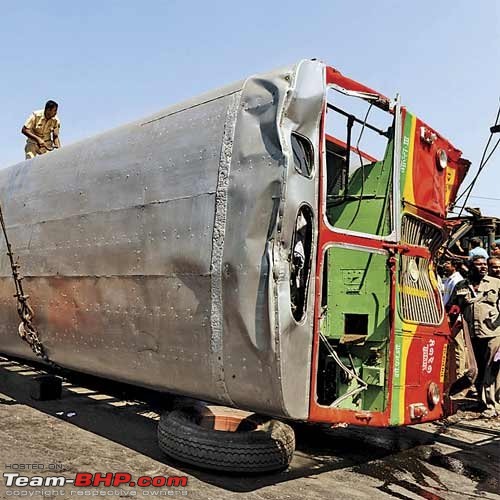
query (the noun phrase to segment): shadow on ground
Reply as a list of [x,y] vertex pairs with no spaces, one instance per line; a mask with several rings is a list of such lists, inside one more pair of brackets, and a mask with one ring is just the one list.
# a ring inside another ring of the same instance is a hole
[[[321,428],[303,424],[293,424],[296,432],[297,450],[289,470],[278,473],[248,477],[216,473],[190,468],[164,455],[156,444],[156,427],[159,414],[173,407],[175,397],[70,371],[63,373],[64,379],[62,399],[50,401],[34,401],[29,395],[31,379],[43,372],[41,366],[34,363],[26,365],[24,361],[0,357],[0,392],[13,399],[0,398],[0,405],[24,404],[136,451],[157,461],[180,470],[205,482],[235,492],[247,492],[304,477],[315,478],[322,473],[349,468],[354,472],[377,479],[382,483],[377,489],[394,497],[406,499],[410,497],[394,492],[393,486],[431,500],[446,498],[446,492],[450,491],[435,472],[435,467],[441,467],[475,481],[478,498],[486,492],[495,493],[499,492],[498,470],[500,431],[480,429],[485,438],[472,444],[447,435],[450,428],[477,433],[478,427],[466,421],[443,423],[429,431],[411,427],[387,429],[357,428],[325,430]],[[442,453],[443,446],[453,447],[450,453]]]

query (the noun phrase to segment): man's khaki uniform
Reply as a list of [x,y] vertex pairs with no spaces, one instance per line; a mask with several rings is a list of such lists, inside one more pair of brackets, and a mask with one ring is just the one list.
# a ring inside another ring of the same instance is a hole
[[[42,139],[51,150],[54,147],[53,142],[53,133],[58,136],[60,128],[60,119],[56,116],[48,120],[45,118],[44,109],[33,112],[27,120],[24,125],[31,132]],[[32,158],[38,155],[46,153],[48,149],[40,146],[30,138],[28,137],[25,148],[26,159]]]
[[499,362],[494,360],[500,350],[500,279],[489,276],[481,278],[477,291],[465,280],[457,284],[454,295],[455,301],[461,309],[470,329],[474,351],[478,366],[478,375],[476,384],[481,398],[488,408],[500,411],[500,381]]

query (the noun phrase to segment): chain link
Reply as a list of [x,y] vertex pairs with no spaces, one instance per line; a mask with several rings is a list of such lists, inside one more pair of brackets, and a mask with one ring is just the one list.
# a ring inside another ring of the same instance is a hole
[[39,336],[39,334],[33,322],[34,312],[28,301],[29,296],[24,293],[22,282],[23,278],[19,272],[20,266],[18,261],[14,262],[14,257],[11,245],[8,239],[2,208],[0,203],[0,222],[5,240],[12,272],[12,276],[15,283],[16,291],[14,296],[17,301],[17,309],[21,322],[18,328],[18,332],[20,336],[30,347],[37,357],[42,359],[54,367],[54,363],[49,360]]

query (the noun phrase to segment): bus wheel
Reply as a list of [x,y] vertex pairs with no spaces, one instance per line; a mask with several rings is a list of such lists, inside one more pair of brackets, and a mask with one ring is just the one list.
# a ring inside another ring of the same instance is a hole
[[169,456],[185,463],[203,468],[229,472],[267,472],[285,469],[291,461],[295,448],[295,437],[293,429],[288,425],[280,421],[225,407],[206,406],[178,409],[162,415],[158,427],[158,441],[160,449]]

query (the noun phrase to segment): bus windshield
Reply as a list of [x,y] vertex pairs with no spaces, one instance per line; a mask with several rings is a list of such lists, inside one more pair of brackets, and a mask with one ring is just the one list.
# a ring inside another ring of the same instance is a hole
[[327,185],[326,190],[326,211],[329,223],[335,228],[384,236],[390,234],[392,223],[391,219],[394,122],[393,115],[375,107],[369,102],[358,97],[346,96],[336,91],[332,91],[333,95],[328,104],[326,144]]

